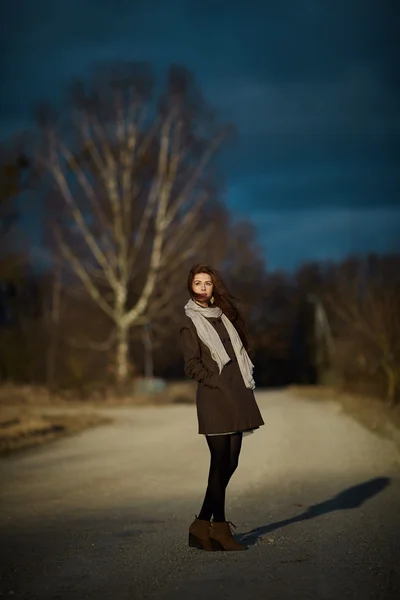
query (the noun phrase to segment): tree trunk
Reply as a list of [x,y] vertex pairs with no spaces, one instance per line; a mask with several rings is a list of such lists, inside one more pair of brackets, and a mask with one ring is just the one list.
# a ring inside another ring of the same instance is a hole
[[116,357],[116,381],[119,385],[123,384],[127,381],[129,369],[129,327],[123,323],[117,323],[117,334]]
[[150,324],[146,323],[143,330],[143,341],[145,353],[145,378],[153,378],[154,373],[153,356],[153,348],[151,327]]
[[115,311],[117,316],[116,323],[117,334],[116,357],[116,383],[119,385],[123,385],[127,381],[129,370],[129,334],[130,326],[124,317],[126,314],[127,287],[123,282],[117,291],[115,299]]
[[48,324],[50,331],[50,338],[47,350],[46,363],[46,375],[47,387],[51,395],[54,391],[56,386],[56,368],[58,344],[60,315],[61,287],[61,269],[59,264],[57,264],[55,270],[52,286],[52,300],[50,312],[50,323]]
[[388,386],[387,393],[389,404],[390,406],[394,406],[396,403],[396,379],[394,374],[392,370],[390,370],[390,374],[388,376]]
[[394,406],[396,402],[396,397],[397,387],[396,376],[393,368],[387,366],[385,368],[387,383],[387,399],[389,406]]

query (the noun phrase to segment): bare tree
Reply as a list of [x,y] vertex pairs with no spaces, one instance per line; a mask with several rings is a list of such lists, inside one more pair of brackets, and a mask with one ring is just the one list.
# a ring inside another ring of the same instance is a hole
[[[386,382],[386,396],[389,404],[393,406],[398,398],[400,387],[400,279],[399,256],[370,256],[365,261],[355,260],[349,260],[337,269],[335,292],[329,294],[330,303],[334,311],[351,333],[352,331],[364,339],[364,349],[367,344],[375,350],[375,364],[370,365],[370,370],[383,372]],[[364,354],[359,360],[366,360]],[[366,353],[361,348],[361,354]]]
[[54,230],[62,257],[78,278],[91,298],[112,321],[116,352],[116,378],[119,383],[126,381],[129,370],[129,333],[132,327],[146,322],[149,306],[160,312],[168,301],[169,285],[159,285],[197,253],[212,232],[212,223],[199,227],[211,196],[205,173],[211,158],[225,134],[216,129],[199,98],[190,76],[185,70],[175,68],[170,71],[165,92],[156,103],[151,94],[151,77],[146,70],[129,65],[103,73],[92,84],[89,90],[86,84],[76,85],[68,129],[53,121],[42,122],[46,141],[46,148],[41,157],[41,164],[52,177],[61,200],[60,212],[54,219]]
[[19,149],[13,140],[0,146],[0,278],[9,280],[19,276],[21,269],[26,261],[26,256],[23,256],[16,244],[13,235],[15,232],[18,219],[18,211],[16,202],[21,193],[27,188],[27,172],[29,172],[29,162],[25,155]]

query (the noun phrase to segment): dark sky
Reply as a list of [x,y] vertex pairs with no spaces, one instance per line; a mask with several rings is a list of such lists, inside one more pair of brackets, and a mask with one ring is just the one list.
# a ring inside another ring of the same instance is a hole
[[85,73],[91,62],[106,59],[148,60],[157,68],[180,62],[194,71],[209,101],[219,109],[224,119],[235,122],[240,135],[238,144],[226,160],[227,204],[236,215],[245,215],[256,223],[270,268],[291,268],[305,259],[340,258],[354,252],[398,250],[400,220],[399,183],[400,84],[398,77],[398,0],[247,0],[243,2],[208,0],[68,0],[14,0],[8,3],[1,27],[1,46],[7,57],[3,69],[0,109],[0,129],[2,137],[28,124],[33,103],[44,98],[57,100],[71,76]]

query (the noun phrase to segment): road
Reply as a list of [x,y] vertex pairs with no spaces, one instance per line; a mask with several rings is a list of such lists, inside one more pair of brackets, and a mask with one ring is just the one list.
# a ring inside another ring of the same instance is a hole
[[208,467],[208,452],[204,438],[197,434],[194,407],[187,405],[106,409],[115,422],[0,461],[1,501],[0,509],[2,597],[34,599],[175,600],[256,600],[327,599],[387,600],[400,597],[400,457],[392,442],[375,436],[343,413],[337,404],[300,399],[285,391],[256,392],[266,426],[244,440],[240,463],[227,492],[228,518],[236,523],[238,539],[247,542],[248,551],[235,553],[207,552],[187,548],[187,529],[202,500]]

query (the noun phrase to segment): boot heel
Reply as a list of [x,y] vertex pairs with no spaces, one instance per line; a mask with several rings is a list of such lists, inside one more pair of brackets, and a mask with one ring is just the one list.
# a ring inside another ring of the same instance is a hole
[[200,540],[195,536],[191,533],[189,533],[188,543],[190,547],[196,548],[199,549],[204,549],[204,548]]
[[212,550],[215,551],[223,551],[225,550],[221,543],[216,540],[212,538],[210,538]]

